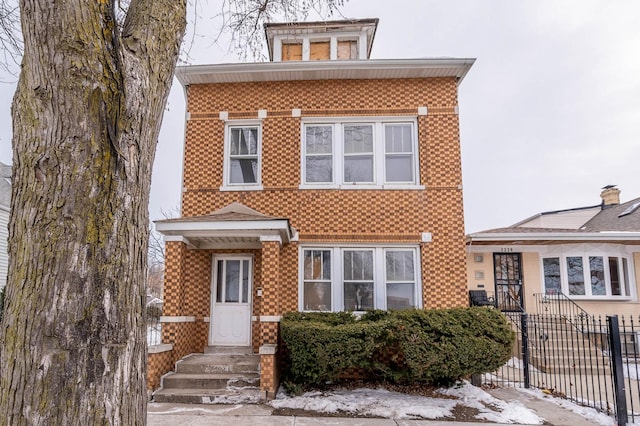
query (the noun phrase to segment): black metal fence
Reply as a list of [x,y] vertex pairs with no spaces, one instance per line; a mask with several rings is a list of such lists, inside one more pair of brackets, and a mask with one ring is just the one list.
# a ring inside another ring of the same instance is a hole
[[591,407],[616,417],[618,425],[640,422],[640,346],[640,318],[611,316],[597,317],[586,315],[582,312],[569,312],[546,314],[530,314],[519,312],[505,312],[517,336],[512,358],[501,368],[495,372],[483,375],[482,383],[497,386],[534,387],[584,406]]

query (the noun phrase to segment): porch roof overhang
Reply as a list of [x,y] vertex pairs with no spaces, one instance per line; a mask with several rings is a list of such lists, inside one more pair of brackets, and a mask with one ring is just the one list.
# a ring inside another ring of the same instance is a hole
[[574,232],[561,231],[557,232],[484,232],[467,235],[467,245],[551,245],[564,244],[587,243],[612,243],[632,245],[640,245],[640,232],[618,232],[614,231],[608,232],[604,231],[598,232]]
[[235,203],[209,215],[172,219],[160,220],[155,222],[156,230],[164,237],[165,241],[183,241],[191,248],[200,249],[260,249],[263,241],[276,241],[286,245],[296,237],[296,231],[290,224],[289,219],[267,216],[236,203]]

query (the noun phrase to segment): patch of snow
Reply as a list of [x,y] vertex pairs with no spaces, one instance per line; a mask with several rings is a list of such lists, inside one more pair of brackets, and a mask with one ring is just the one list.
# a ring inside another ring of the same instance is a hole
[[544,423],[544,419],[540,417],[521,403],[516,401],[507,402],[494,397],[480,388],[476,387],[465,381],[462,385],[446,389],[441,389],[437,391],[445,395],[458,397],[462,405],[477,409],[479,413],[476,418],[498,423],[511,424],[515,423],[522,424],[540,425]]
[[[551,396],[544,393],[540,390],[531,388],[530,389],[518,388],[517,391],[525,393],[548,402],[552,402],[564,409],[571,411],[581,416],[589,419],[603,426],[614,426],[616,423],[614,418],[593,408],[581,406],[568,400]],[[630,422],[628,425],[632,425]]]
[[452,417],[452,411],[457,404],[477,409],[479,413],[476,419],[506,424],[521,423],[540,425],[545,421],[519,402],[505,402],[494,397],[465,381],[461,386],[454,388],[437,390],[443,395],[458,398],[433,398],[411,395],[379,389],[338,390],[323,392],[311,392],[298,396],[290,397],[282,392],[278,393],[277,398],[269,403],[273,408],[287,408],[332,413],[340,411],[357,415],[375,416],[392,419],[434,419]]
[[310,392],[299,396],[289,397],[284,392],[279,392],[276,399],[268,403],[275,408],[287,408],[332,413],[340,411],[365,416],[375,416],[393,419],[432,419],[448,417],[452,416],[452,409],[458,404],[458,400],[441,398],[430,398],[411,395],[379,389],[370,389],[365,388],[353,390],[339,390],[323,392]]

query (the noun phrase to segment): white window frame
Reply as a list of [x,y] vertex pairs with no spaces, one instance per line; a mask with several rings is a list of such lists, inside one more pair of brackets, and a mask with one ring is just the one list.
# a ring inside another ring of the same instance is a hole
[[281,35],[274,36],[274,49],[273,58],[274,62],[278,62],[282,61],[282,45],[289,43],[302,43],[302,61],[310,61],[310,44],[313,42],[330,42],[330,60],[337,60],[337,41],[356,41],[357,45],[357,58],[352,60],[363,59],[367,59],[367,40],[366,31],[358,32],[351,31],[328,36],[326,33],[311,34]]
[[[223,178],[223,184],[220,188],[221,191],[250,191],[263,189],[262,182],[262,120],[230,120],[225,123],[224,138],[224,155]],[[231,175],[231,129],[236,128],[245,128],[247,127],[255,127],[258,129],[257,144],[257,151],[258,165],[257,170],[256,183],[230,183]]]
[[[301,122],[300,132],[301,136],[301,183],[298,189],[351,189],[356,190],[379,189],[424,190],[425,186],[420,184],[418,129],[417,116],[404,117],[366,117],[304,118]],[[344,125],[373,125],[373,182],[369,183],[345,182],[344,177]],[[387,182],[385,166],[386,159],[385,136],[385,126],[395,124],[410,124],[412,139],[412,172],[413,180],[405,182]],[[333,160],[333,182],[307,182],[306,175],[306,126],[333,126],[332,154]]]
[[[542,293],[546,294],[544,264],[544,259],[559,258],[560,264],[560,278],[561,290],[563,294],[572,299],[581,300],[631,300],[635,291],[635,280],[633,274],[633,258],[631,255],[613,251],[609,252],[605,251],[569,251],[555,254],[551,253],[546,253],[540,256],[541,285]],[[585,295],[575,295],[569,293],[567,258],[577,257],[582,259],[583,273],[583,278],[585,289]],[[592,292],[590,268],[590,257],[603,257],[604,276],[606,295],[593,295]],[[618,270],[620,281],[621,292],[626,293],[628,288],[629,294],[617,295],[612,295],[610,271],[608,265],[608,258],[618,258]],[[626,258],[628,277],[629,282],[625,282],[623,263]]]
[[344,312],[344,279],[343,266],[344,252],[356,250],[373,251],[374,261],[373,279],[374,283],[374,309],[387,310],[387,304],[386,251],[413,251],[415,281],[414,290],[415,309],[421,309],[423,305],[420,247],[416,245],[394,244],[377,245],[373,244],[316,244],[299,246],[298,261],[299,282],[298,289],[298,308],[300,312],[315,312],[305,309],[304,303],[304,252],[308,250],[331,250],[331,312]]

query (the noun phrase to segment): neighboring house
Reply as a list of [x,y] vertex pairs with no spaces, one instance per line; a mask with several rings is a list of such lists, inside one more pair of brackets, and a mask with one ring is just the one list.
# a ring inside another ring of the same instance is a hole
[[637,289],[637,279],[640,275],[640,197],[621,204],[619,200],[620,190],[613,186],[607,186],[601,193],[602,202],[598,205],[541,213],[509,227],[470,234],[467,238],[468,258],[468,290],[486,290],[489,296],[494,296],[499,307],[504,310],[516,310],[520,304],[526,311],[543,313],[553,308],[551,304],[567,297],[590,314],[637,314],[640,310]]
[[0,162],[0,290],[6,285],[8,269],[8,231],[9,217],[11,198],[11,186],[10,182],[11,176],[11,167]]
[[443,308],[467,305],[457,88],[475,60],[471,59],[369,59],[378,19],[313,23],[266,24],[265,29],[271,62],[177,67],[176,76],[185,89],[187,105],[181,218],[156,221],[156,228],[166,240],[163,343],[173,344],[172,362],[191,353],[201,353],[211,347],[242,346],[261,355],[260,384],[267,396],[274,393],[278,383],[278,323],[284,313],[292,311],[362,311],[370,309]]

